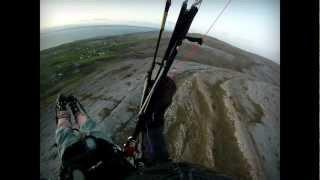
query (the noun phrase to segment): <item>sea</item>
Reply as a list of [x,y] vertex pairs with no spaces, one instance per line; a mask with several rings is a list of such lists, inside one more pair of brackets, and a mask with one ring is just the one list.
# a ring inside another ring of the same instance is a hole
[[117,25],[94,25],[92,26],[85,26],[65,27],[54,28],[46,30],[40,33],[40,51],[74,41],[88,39],[98,37],[104,37],[128,34],[142,32],[148,32],[157,30],[156,28],[144,27],[135,26]]

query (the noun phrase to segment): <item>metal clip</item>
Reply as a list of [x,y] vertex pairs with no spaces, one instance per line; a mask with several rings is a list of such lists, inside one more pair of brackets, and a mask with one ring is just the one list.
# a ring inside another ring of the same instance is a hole
[[89,171],[92,171],[96,169],[102,165],[103,163],[104,162],[100,161],[95,165],[93,165],[90,169],[89,167]]

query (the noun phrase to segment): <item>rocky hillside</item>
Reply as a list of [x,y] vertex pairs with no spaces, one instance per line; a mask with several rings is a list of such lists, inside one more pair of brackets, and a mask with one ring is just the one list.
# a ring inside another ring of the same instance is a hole
[[[244,51],[216,39],[208,37],[203,46],[194,48],[195,52],[190,55],[192,45],[186,41],[180,50],[176,60],[170,72],[170,76],[175,80],[178,88],[171,105],[166,112],[165,135],[171,157],[177,161],[193,162],[211,168],[240,179],[262,180],[267,179],[279,179],[280,151],[280,66],[271,61],[256,55]],[[139,102],[142,91],[144,73],[150,65],[157,36],[157,32],[151,32],[112,37],[86,40],[67,44],[40,52],[40,87],[41,92],[40,97],[40,174],[43,179],[55,179],[58,172],[59,162],[54,142],[55,123],[54,118],[54,102],[58,92],[71,93],[78,97],[93,119],[97,121],[101,130],[107,132],[115,143],[123,144],[127,136],[131,134],[135,125]],[[163,56],[170,34],[166,33],[160,47],[159,57]]]

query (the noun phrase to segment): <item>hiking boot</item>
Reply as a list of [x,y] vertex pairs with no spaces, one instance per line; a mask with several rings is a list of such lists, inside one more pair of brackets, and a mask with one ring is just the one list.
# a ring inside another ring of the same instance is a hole
[[75,116],[73,117],[77,117],[77,116],[80,112],[80,110],[78,106],[78,101],[74,96],[70,95],[69,97],[68,95],[68,99],[70,110],[71,108],[72,114]]
[[62,94],[59,94],[57,99],[56,102],[56,110],[59,111],[65,111],[67,110],[67,106],[66,108],[68,102],[67,97]]
[[67,98],[63,94],[59,94],[57,99],[56,102],[56,124],[58,123],[58,119],[65,118],[66,118],[67,111],[67,107],[66,107],[68,102]]

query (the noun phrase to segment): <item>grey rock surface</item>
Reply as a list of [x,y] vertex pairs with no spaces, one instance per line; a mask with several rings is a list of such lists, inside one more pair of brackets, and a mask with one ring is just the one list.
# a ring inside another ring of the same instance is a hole
[[[178,88],[171,105],[166,112],[165,135],[171,158],[176,161],[186,161],[202,165],[236,177],[238,179],[273,180],[279,179],[280,149],[280,69],[279,65],[261,57],[241,50],[213,38],[208,38],[203,47],[197,47],[197,53],[190,58],[185,58],[192,45],[186,42],[181,49],[169,74],[175,81]],[[127,57],[118,60],[105,63],[100,66],[77,82],[63,87],[60,91],[67,94],[71,93],[78,97],[90,115],[98,124],[102,131],[106,132],[113,142],[122,145],[127,137],[132,133],[135,126],[139,103],[142,92],[144,74],[147,70],[151,62],[154,42],[150,44],[139,44],[126,50],[142,54],[141,56]],[[55,95],[40,101],[40,176],[49,179],[56,179],[60,162],[54,140],[55,127],[54,104]],[[127,36],[138,38],[156,37],[157,33],[144,33]],[[168,38],[168,34],[166,34],[160,49],[160,54],[164,52]]]

